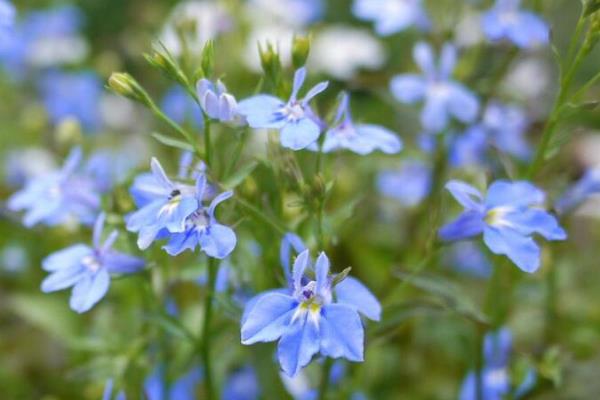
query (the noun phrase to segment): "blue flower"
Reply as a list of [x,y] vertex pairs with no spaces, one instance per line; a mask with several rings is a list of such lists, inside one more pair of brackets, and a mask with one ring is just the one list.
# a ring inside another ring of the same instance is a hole
[[51,274],[41,283],[41,290],[46,293],[65,289],[69,287],[73,287],[70,303],[70,308],[79,313],[86,312],[105,296],[110,284],[110,274],[127,274],[139,271],[144,265],[144,261],[139,258],[115,251],[112,247],[119,233],[114,230],[102,244],[101,237],[105,219],[105,214],[101,213],[98,217],[94,227],[93,238],[93,248],[83,244],[77,244],[52,254],[43,260],[42,267]]
[[[381,308],[374,296],[358,281],[348,277],[333,289],[332,278],[329,274],[329,260],[323,252],[319,255],[314,269],[315,279],[310,279],[304,274],[310,266],[309,250],[304,250],[296,257],[291,276],[290,288],[283,290],[274,290],[258,295],[247,303],[241,323],[241,342],[247,345],[259,342],[268,342],[278,340],[278,357],[282,370],[289,376],[294,376],[309,363],[315,354],[320,353],[324,356],[335,358],[342,357],[352,361],[363,361],[364,330],[358,311],[370,319],[379,320]],[[337,301],[333,302],[333,290],[335,290]]]
[[504,39],[512,42],[519,47],[527,49],[533,48],[540,45],[544,45],[549,42],[550,30],[546,22],[534,13],[526,11],[519,11],[521,0],[497,0],[494,6],[482,16],[482,24],[483,30],[488,39],[492,41],[498,41]]
[[255,371],[251,367],[247,366],[232,374],[228,377],[222,391],[221,400],[255,400],[260,398],[260,389]]
[[203,376],[203,370],[199,367],[195,367],[180,377],[171,384],[167,383],[163,366],[157,366],[154,370],[146,379],[144,383],[145,394],[148,400],[191,400],[196,399],[197,387],[202,382]]
[[95,182],[87,176],[76,173],[77,168],[80,164],[82,155],[80,148],[76,148],[71,151],[61,170],[46,173],[36,177],[27,183],[24,189],[12,195],[8,200],[7,207],[13,211],[26,210],[23,220],[24,226],[31,227],[39,223],[43,223],[51,226],[73,222],[81,222],[87,224],[93,223],[100,205],[99,194]]
[[225,225],[219,224],[214,215],[215,209],[217,205],[231,197],[234,193],[231,191],[221,193],[214,198],[208,207],[202,206],[202,201],[204,197],[207,184],[205,176],[201,175],[197,180],[196,187],[196,195],[197,205],[196,210],[185,219],[185,230],[178,232],[170,232],[168,244],[162,248],[170,255],[177,255],[186,250],[194,250],[198,246],[209,256],[215,258],[222,259],[228,256],[234,249],[237,241],[236,236],[233,230]]
[[7,0],[0,0],[0,48],[3,46],[4,42],[8,40],[15,23],[16,11],[13,5]]
[[445,186],[465,210],[456,220],[443,227],[439,231],[440,239],[447,241],[460,240],[475,236],[483,233],[484,242],[493,253],[506,255],[523,271],[531,273],[536,271],[540,265],[540,249],[532,237],[535,232],[548,240],[566,240],[566,233],[558,224],[556,218],[541,208],[545,198],[544,193],[529,182],[523,181],[510,182],[498,180],[491,185],[485,198],[477,189],[465,183],[458,181],[451,181]]
[[144,175],[141,179],[134,182],[131,192],[140,209],[127,216],[126,226],[129,231],[138,233],[138,246],[142,249],[146,249],[157,237],[163,229],[171,233],[184,232],[186,229],[186,219],[199,208],[194,186],[171,181],[167,176],[157,159],[152,158],[151,163],[152,176]]
[[197,104],[187,93],[181,86],[173,86],[167,91],[162,100],[161,106],[166,115],[177,123],[182,124],[186,122],[190,122],[196,127],[203,127],[203,119],[201,111]]
[[98,131],[101,127],[101,116],[99,110],[99,104],[102,91],[102,82],[94,72],[74,72],[68,73],[56,71],[50,71],[40,81],[40,94],[44,105],[52,123],[56,126],[67,119],[72,118],[78,121],[85,131],[92,132]]
[[585,173],[580,180],[567,189],[563,195],[557,200],[554,207],[559,214],[565,214],[573,210],[583,203],[586,199],[595,194],[600,193],[600,169],[595,168],[587,171]]
[[405,30],[411,26],[415,26],[424,30],[429,28],[430,23],[421,3],[421,0],[354,0],[352,11],[357,18],[375,23],[375,30],[378,35],[387,36]]
[[453,166],[474,165],[484,165],[490,145],[505,153],[513,156],[520,160],[525,161],[529,159],[532,153],[531,148],[525,137],[530,122],[523,110],[518,107],[505,105],[492,101],[485,111],[481,122],[470,127],[465,132],[454,139],[450,146],[450,159]]
[[401,74],[393,78],[391,82],[391,92],[399,101],[411,104],[423,100],[424,107],[421,113],[421,123],[427,132],[439,132],[447,126],[451,115],[463,123],[472,123],[477,117],[479,106],[477,97],[465,87],[459,83],[450,79],[456,63],[456,49],[452,44],[446,43],[442,50],[439,66],[435,63],[433,51],[430,45],[421,42],[414,46],[413,55],[414,59],[422,71],[424,75],[410,74]]
[[321,82],[309,90],[303,99],[297,99],[298,93],[303,84],[306,74],[306,68],[300,68],[295,72],[292,94],[287,102],[273,96],[264,94],[257,95],[240,102],[238,108],[239,113],[245,116],[250,127],[255,128],[276,129],[280,130],[280,138],[282,146],[295,150],[302,150],[317,140],[321,131],[320,122],[308,104],[315,96],[327,88],[328,82]]
[[90,156],[85,164],[84,171],[86,175],[93,177],[98,189],[101,193],[109,193],[115,185],[122,183],[126,180],[130,171],[138,165],[139,159],[137,152],[133,154],[125,149],[116,150],[102,149],[95,152]]
[[366,124],[354,124],[351,115],[349,107],[349,96],[344,92],[338,108],[337,115],[332,128],[327,131],[323,144],[322,151],[326,153],[340,149],[347,149],[362,155],[368,154],[376,150],[380,150],[385,153],[390,154],[398,153],[402,148],[402,141],[398,136],[389,130],[378,125]]
[[453,244],[449,249],[448,257],[443,258],[450,268],[456,271],[476,278],[482,278],[486,279],[490,277],[492,272],[492,265],[486,256],[482,251],[477,244],[471,241],[466,241]]
[[227,92],[225,85],[219,79],[216,84],[206,79],[200,79],[196,86],[198,96],[202,109],[209,118],[223,122],[233,122],[240,123],[244,120],[238,113],[237,106],[237,102],[233,96]]
[[[481,374],[481,390],[483,400],[501,400],[510,394],[511,390],[510,373],[509,368],[510,354],[512,350],[512,336],[510,331],[506,328],[502,328],[497,331],[489,333],[484,337],[484,364],[482,370],[478,372],[472,371],[468,373],[463,383],[459,397],[460,400],[477,400],[477,374]],[[521,383],[512,394],[511,398],[519,399],[532,389],[535,384],[536,378],[535,370],[529,369],[525,377]]]
[[79,34],[82,23],[82,15],[78,9],[72,6],[64,6],[45,10],[38,10],[30,12],[17,24],[4,46],[0,46],[0,63],[16,78],[22,78],[31,67],[42,68],[80,61],[87,53],[87,45]]
[[415,160],[407,160],[402,163],[399,169],[383,171],[377,176],[377,188],[380,193],[385,196],[396,200],[405,206],[412,207],[418,204],[430,193],[431,187],[431,167],[421,161]]

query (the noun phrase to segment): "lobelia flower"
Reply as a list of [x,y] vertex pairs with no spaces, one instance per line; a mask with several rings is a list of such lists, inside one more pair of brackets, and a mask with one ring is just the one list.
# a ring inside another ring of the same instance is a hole
[[398,170],[387,170],[380,173],[377,178],[377,189],[383,195],[398,201],[403,205],[407,207],[412,207],[417,205],[430,193],[431,187],[431,167],[421,161],[415,160],[405,160]]
[[126,230],[139,233],[137,243],[140,249],[146,249],[157,237],[163,230],[173,233],[186,231],[186,218],[198,209],[198,201],[193,186],[170,180],[165,173],[162,167],[156,158],[152,158],[151,163],[152,176],[143,175],[136,180],[130,191],[136,203],[140,208],[126,217]]
[[511,155],[520,160],[525,161],[529,159],[532,153],[531,148],[525,137],[528,128],[530,123],[524,111],[519,107],[501,104],[497,102],[491,102],[485,111],[481,122],[470,127],[461,135],[454,139],[450,146],[450,160],[453,166],[474,165],[484,164],[490,145],[505,153]]
[[[359,312],[374,320],[380,320],[381,307],[375,297],[358,280],[347,278],[332,288],[332,278],[329,274],[329,261],[325,253],[321,253],[316,261],[314,281],[304,276],[310,266],[310,257],[308,249],[299,254],[294,263],[292,273],[286,272],[286,276],[291,276],[288,289],[268,291],[253,298],[247,303],[241,323],[241,340],[244,345],[278,340],[278,359],[282,369],[288,376],[294,376],[309,363],[315,354],[320,353],[324,356],[335,358],[342,357],[352,361],[363,361],[364,331]],[[332,297],[335,289],[336,303]]]
[[375,31],[378,35],[387,36],[401,31],[413,26],[423,30],[429,29],[430,23],[426,14],[423,8],[421,0],[355,0],[353,4],[352,11],[357,18],[375,23]]
[[210,257],[221,259],[225,258],[232,252],[236,245],[237,240],[234,231],[225,225],[219,224],[214,215],[215,210],[217,205],[231,197],[234,193],[231,191],[221,193],[214,198],[208,207],[204,207],[202,204],[206,189],[207,184],[205,175],[200,175],[197,180],[195,193],[197,202],[196,208],[185,220],[185,230],[178,232],[170,232],[168,244],[162,247],[169,254],[175,256],[188,249],[194,251],[197,246]]
[[167,91],[162,100],[161,106],[166,115],[177,123],[182,124],[186,122],[191,122],[196,128],[203,127],[203,119],[201,111],[195,102],[187,93],[184,89],[179,86],[175,85]]
[[577,182],[567,189],[563,195],[556,201],[554,207],[558,213],[562,215],[574,210],[591,196],[600,192],[600,168],[593,168],[586,171],[582,177]]
[[229,375],[222,390],[221,400],[256,400],[260,398],[260,392],[261,394],[259,383],[255,372],[253,368],[249,366],[246,366]]
[[492,265],[484,253],[477,244],[471,241],[455,242],[448,250],[448,258],[444,257],[444,259],[450,268],[457,272],[476,278],[486,279],[490,277],[492,273]]
[[228,93],[224,84],[218,79],[216,84],[206,79],[200,79],[196,86],[197,92],[202,109],[206,115],[212,119],[222,122],[232,122],[241,123],[242,119],[237,110],[237,103],[234,97]]
[[15,7],[7,0],[0,0],[0,46],[1,48],[6,40],[7,42],[10,38],[12,30],[14,27],[16,12]]
[[270,95],[260,94],[240,102],[238,106],[238,112],[245,116],[250,127],[255,128],[276,129],[280,130],[280,138],[282,146],[295,150],[304,149],[317,140],[321,131],[320,122],[308,104],[315,96],[327,88],[329,82],[321,82],[309,90],[303,99],[297,99],[298,92],[302,86],[306,76],[306,68],[300,68],[295,72],[292,94],[287,102]]
[[323,0],[250,0],[248,3],[248,8],[247,12],[252,18],[255,24],[276,21],[290,27],[298,29],[316,22],[321,19],[324,13],[325,6]]
[[494,332],[489,333],[485,336],[483,349],[484,357],[484,364],[482,370],[478,372],[474,371],[469,372],[465,378],[462,385],[459,400],[474,400],[478,399],[477,392],[477,375],[481,374],[481,392],[483,400],[501,400],[511,394],[510,398],[519,399],[529,392],[535,384],[536,378],[535,370],[531,369],[528,370],[523,380],[517,388],[511,391],[510,373],[509,368],[510,354],[512,350],[512,336],[510,331],[506,328],[502,328]]
[[492,41],[498,41],[503,39],[508,40],[521,48],[529,49],[549,43],[550,30],[546,22],[533,12],[525,11],[521,11],[519,8],[521,0],[497,0],[494,6],[483,15],[481,21],[483,30],[488,39]]
[[102,83],[98,76],[92,71],[67,73],[56,71],[52,71],[45,74],[40,83],[39,88],[41,97],[52,124],[57,125],[70,118],[74,119],[82,126],[85,131],[94,132],[100,130],[102,123],[99,108],[100,98],[102,94]]
[[536,271],[540,265],[540,249],[532,237],[535,232],[548,240],[563,240],[567,237],[566,233],[558,224],[556,218],[541,208],[545,198],[544,193],[529,182],[523,181],[513,182],[498,180],[491,185],[485,197],[475,188],[463,182],[457,181],[447,182],[446,187],[457,201],[466,209],[455,221],[446,225],[439,230],[439,235],[442,240],[449,241],[460,240],[483,234],[484,242],[493,253],[505,255],[523,271],[531,273]]
[[343,93],[333,125],[326,133],[325,139],[321,150],[326,153],[341,149],[347,149],[361,155],[365,155],[377,150],[390,154],[398,153],[402,148],[402,141],[391,131],[378,125],[366,124],[354,124],[351,115],[349,107],[349,96],[345,93]]
[[100,205],[100,199],[95,182],[87,176],[75,172],[80,165],[82,156],[80,148],[75,148],[70,153],[61,169],[37,176],[28,182],[23,189],[15,193],[8,199],[7,206],[12,211],[25,211],[23,222],[25,226],[30,227],[40,223],[52,226],[72,222],[80,222],[86,224],[93,223]]
[[479,106],[477,97],[463,85],[450,79],[456,63],[456,47],[447,42],[442,49],[439,65],[435,63],[433,50],[429,44],[420,41],[413,49],[413,56],[424,75],[410,74],[403,74],[395,76],[392,80],[390,85],[392,93],[399,101],[411,104],[423,100],[424,106],[421,115],[421,123],[427,132],[439,132],[447,126],[451,115],[463,123],[472,123],[477,117]]
[[101,237],[105,219],[105,214],[101,212],[96,221],[93,233],[93,247],[82,244],[77,244],[52,254],[43,260],[42,267],[51,274],[41,283],[41,290],[46,293],[65,289],[72,286],[72,294],[70,300],[70,308],[79,313],[86,312],[105,296],[109,288],[111,274],[128,274],[136,272],[143,268],[144,260],[113,250],[112,247],[119,233],[115,230],[111,233],[105,241],[101,244]]

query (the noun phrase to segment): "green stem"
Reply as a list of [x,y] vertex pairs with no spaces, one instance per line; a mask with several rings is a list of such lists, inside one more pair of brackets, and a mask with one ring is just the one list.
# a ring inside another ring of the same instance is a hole
[[545,325],[545,339],[549,344],[555,336],[553,327],[555,326],[557,317],[557,288],[558,272],[553,263],[549,263],[546,278],[546,302]]
[[213,308],[213,304],[217,272],[217,266],[215,259],[208,257],[207,275],[208,273],[207,291],[204,306],[204,317],[202,329],[201,355],[204,371],[204,382],[207,400],[212,400],[217,398],[214,391],[211,360],[210,353],[211,343],[211,334],[210,330]]
[[205,114],[204,115],[204,125],[205,153],[205,157],[206,163],[209,168],[212,167],[211,143],[211,121],[209,117]]
[[197,142],[191,134],[178,124],[167,116],[152,102],[148,105],[150,109],[154,115],[168,125],[177,132],[192,146],[199,157],[202,157],[202,151],[198,146]]
[[318,400],[325,400],[327,395],[328,387],[329,389],[330,378],[333,361],[331,358],[326,358],[323,365],[321,378],[319,386]]
[[283,235],[288,231],[285,227],[281,226],[279,222],[275,220],[271,217],[263,212],[255,206],[242,198],[238,196],[233,197],[237,202],[237,203],[243,207],[257,218],[262,220],[272,227],[274,230]]

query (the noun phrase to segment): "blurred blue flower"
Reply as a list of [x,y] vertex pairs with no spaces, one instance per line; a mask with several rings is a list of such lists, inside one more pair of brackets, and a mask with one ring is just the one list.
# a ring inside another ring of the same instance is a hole
[[430,193],[431,187],[431,167],[422,161],[414,160],[405,160],[397,170],[387,170],[380,173],[377,178],[377,188],[380,193],[385,196],[399,201],[404,206],[411,207],[418,204]]
[[290,288],[283,290],[272,290],[256,296],[247,303],[241,323],[241,335],[242,343],[247,345],[259,342],[268,342],[278,340],[278,358],[283,371],[289,376],[294,376],[311,361],[312,357],[318,353],[333,358],[344,357],[352,361],[363,361],[364,330],[358,311],[370,319],[379,320],[381,308],[375,297],[358,281],[348,277],[335,287],[336,303],[333,302],[332,278],[329,274],[329,260],[324,252],[319,255],[314,269],[315,279],[311,280],[304,275],[311,263],[308,249],[299,254],[294,263],[291,276]]
[[423,72],[423,75],[411,74],[403,74],[395,76],[392,80],[390,85],[392,93],[399,101],[411,104],[423,100],[424,107],[421,113],[421,122],[426,131],[436,133],[442,130],[447,126],[450,116],[453,116],[463,123],[472,123],[478,115],[479,103],[477,97],[463,85],[450,79],[456,63],[456,47],[449,43],[445,44],[442,50],[439,65],[436,65],[433,50],[429,44],[420,41],[413,49],[413,58]]
[[133,153],[127,149],[112,150],[106,149],[96,151],[90,156],[85,164],[84,169],[85,174],[91,176],[94,180],[98,189],[101,193],[107,193],[111,191],[115,185],[122,183],[126,180],[127,176],[140,162],[137,151]]
[[50,226],[72,222],[80,222],[86,224],[93,223],[100,205],[100,199],[96,184],[90,177],[77,173],[77,169],[81,163],[81,149],[75,148],[70,153],[61,170],[53,171],[38,176],[28,182],[23,189],[15,193],[8,199],[7,206],[12,211],[25,211],[23,222],[25,226],[30,227],[42,222]]
[[138,233],[138,239],[137,243],[140,249],[146,249],[157,237],[163,229],[171,233],[184,232],[186,229],[186,221],[198,208],[198,202],[194,186],[171,181],[156,158],[152,158],[151,163],[152,175],[144,175],[134,182],[131,193],[139,209],[126,217],[126,224],[127,230]]
[[323,143],[322,151],[326,153],[341,149],[347,149],[361,155],[366,155],[376,150],[380,150],[387,154],[391,154],[398,153],[402,148],[402,141],[395,133],[379,125],[365,124],[354,124],[351,115],[349,107],[349,96],[345,93],[343,93],[333,125],[326,133],[325,139]]
[[352,11],[357,18],[368,21],[373,21],[375,25],[375,31],[378,35],[387,36],[401,31],[413,26],[424,30],[430,28],[430,23],[426,14],[423,8],[421,0],[354,0]]
[[175,85],[170,88],[163,97],[161,105],[162,109],[169,118],[180,124],[187,122],[191,123],[198,128],[203,126],[203,120],[202,113],[198,105],[187,93],[182,87]]
[[52,123],[56,125],[70,118],[76,119],[86,132],[97,132],[101,128],[102,122],[99,107],[100,98],[103,90],[101,79],[92,71],[78,72],[68,72],[52,71],[45,74],[41,80],[39,86],[41,98]]
[[239,113],[246,117],[248,123],[252,128],[279,129],[282,146],[295,150],[302,150],[317,140],[321,130],[320,122],[308,104],[315,96],[327,88],[328,82],[321,82],[309,90],[303,99],[297,99],[298,92],[302,86],[306,76],[306,68],[300,68],[295,72],[292,94],[287,102],[273,96],[264,94],[257,95],[240,102],[238,108]]
[[44,259],[42,263],[43,269],[51,273],[41,284],[41,290],[46,293],[65,289],[72,286],[73,288],[70,300],[70,308],[79,313],[86,312],[105,296],[110,284],[110,274],[127,274],[136,272],[143,268],[145,262],[139,258],[115,251],[112,247],[119,233],[114,230],[102,244],[101,239],[106,214],[101,213],[98,217],[94,227],[93,238],[93,248],[83,244],[77,244],[52,254]]
[[[318,400],[318,389],[310,385],[310,380],[305,372],[301,371],[291,378],[283,373],[280,374],[283,383],[288,392],[294,400]],[[347,371],[346,364],[341,360],[337,360],[333,364],[329,376],[330,385],[335,386],[339,385],[341,380],[343,379]]]
[[587,170],[582,177],[577,182],[567,189],[563,195],[556,201],[554,207],[559,214],[565,214],[573,210],[583,203],[586,199],[595,194],[600,193],[600,167]]
[[36,177],[46,174],[49,170],[56,169],[55,161],[52,154],[45,148],[30,147],[26,148],[12,150],[5,154],[4,159],[5,182],[12,187],[19,187],[23,185],[28,181]]
[[202,108],[206,115],[212,119],[222,122],[234,122],[241,123],[243,120],[237,109],[237,101],[232,95],[228,93],[224,84],[219,79],[216,84],[206,79],[200,79],[196,85],[198,97]]
[[9,39],[0,49],[0,63],[16,78],[22,78],[30,68],[44,68],[79,61],[85,57],[88,49],[86,43],[79,33],[82,23],[82,14],[75,6],[62,6],[45,10],[37,10],[25,14],[20,22],[16,24]]
[[[268,20],[270,19],[279,23],[283,23],[292,27],[300,28],[311,24],[320,20],[323,16],[325,9],[324,0],[250,0],[250,11],[263,18]],[[254,23],[260,23],[255,20]]]
[[7,0],[0,0],[0,49],[4,43],[10,39],[11,32],[14,27],[16,12],[15,8],[12,3]]
[[481,165],[485,163],[490,146],[495,147],[500,151],[513,156],[520,160],[525,161],[529,159],[532,152],[531,147],[525,137],[528,128],[530,123],[524,111],[519,107],[507,105],[496,102],[491,102],[485,111],[481,122],[470,127],[461,135],[457,136],[450,144],[450,160],[453,166],[476,165]]
[[221,400],[257,400],[260,396],[260,389],[255,371],[249,366],[247,366],[229,375],[226,381],[221,396]]
[[168,244],[162,247],[169,254],[175,256],[188,249],[194,251],[197,246],[210,257],[222,259],[228,256],[234,250],[237,240],[234,231],[230,228],[224,225],[219,224],[215,217],[214,213],[217,205],[231,197],[234,193],[231,191],[221,193],[214,198],[208,207],[203,207],[202,202],[204,197],[207,184],[205,175],[201,175],[197,180],[196,185],[196,208],[185,220],[185,229],[182,231],[170,231]]
[[528,49],[547,44],[550,37],[550,31],[549,27],[545,21],[533,12],[519,10],[521,0],[497,0],[494,6],[482,16],[482,24],[483,30],[488,39],[492,41],[498,41],[504,39],[512,42],[519,47]]
[[194,367],[188,372],[181,376],[171,384],[166,381],[164,366],[157,366],[154,370],[146,379],[144,383],[144,389],[147,400],[193,400],[197,398],[197,387],[202,382],[203,376],[203,370],[199,367]]
[[[502,400],[511,393],[511,387],[509,365],[510,357],[512,349],[512,336],[510,331],[506,328],[502,328],[497,331],[489,333],[484,337],[484,364],[482,370],[478,372],[474,371],[469,372],[464,380],[459,397],[460,400],[474,400],[478,399],[477,392],[477,374],[481,374],[481,388],[482,400]],[[536,375],[535,370],[529,369],[524,379],[512,394],[511,398],[518,399],[522,397],[534,387],[536,379]]]
[[477,278],[481,278],[486,279],[490,277],[492,272],[492,265],[489,260],[477,244],[471,241],[455,242],[448,250],[448,256],[445,260],[445,262],[449,267],[458,272],[464,274]]
[[484,242],[493,253],[506,255],[523,271],[531,273],[536,271],[540,264],[540,249],[532,237],[535,232],[548,240],[563,240],[567,237],[566,233],[558,224],[556,218],[541,208],[545,198],[545,194],[529,182],[523,181],[510,182],[498,180],[491,185],[485,197],[475,188],[463,182],[457,181],[451,181],[447,183],[446,187],[457,201],[466,209],[455,221],[446,225],[439,230],[439,235],[442,240],[449,241],[460,240],[475,236],[483,233]]

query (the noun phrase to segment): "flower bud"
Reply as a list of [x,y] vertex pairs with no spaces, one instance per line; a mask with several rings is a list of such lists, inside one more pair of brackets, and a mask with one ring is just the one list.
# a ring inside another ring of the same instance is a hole
[[111,90],[120,95],[134,100],[146,105],[150,105],[151,101],[148,95],[145,91],[130,74],[117,72],[110,75],[108,82],[108,86]]
[[215,65],[214,56],[214,43],[212,40],[208,40],[205,44],[202,51],[201,60],[201,65],[204,76],[208,78],[212,76],[214,71],[214,63]]
[[267,78],[271,79],[273,82],[277,82],[279,77],[281,73],[282,68],[279,54],[277,50],[273,44],[268,41],[263,49],[262,45],[258,44],[261,65],[265,74]]
[[166,48],[162,45],[162,49],[155,49],[154,54],[145,54],[144,56],[149,64],[163,72],[168,78],[173,80],[184,86],[188,86],[188,80],[186,76],[175,59],[171,56]]
[[292,61],[293,65],[296,69],[300,68],[304,66],[307,60],[310,50],[310,37],[307,35],[297,35],[293,37],[292,46]]

